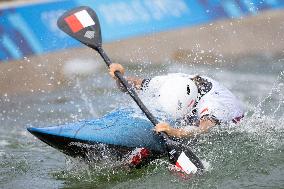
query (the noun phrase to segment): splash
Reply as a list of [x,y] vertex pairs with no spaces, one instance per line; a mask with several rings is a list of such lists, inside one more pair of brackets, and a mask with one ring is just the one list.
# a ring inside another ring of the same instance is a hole
[[122,182],[134,180],[138,180],[144,177],[152,174],[156,167],[155,165],[150,165],[143,169],[130,169],[121,166],[119,162],[115,161],[111,163],[85,163],[87,162],[80,159],[71,159],[68,157],[66,161],[66,166],[65,170],[58,172],[51,173],[56,179],[64,181],[66,186],[67,185],[71,187],[75,187],[79,182],[79,186],[83,188],[106,188],[113,187]]
[[94,108],[92,103],[91,102],[89,98],[86,94],[81,86],[80,80],[77,76],[76,80],[76,84],[75,89],[76,87],[79,91],[81,99],[83,100],[85,104],[88,108],[89,109],[89,113],[94,117],[98,117],[98,116]]
[[270,116],[273,118],[279,118],[283,117],[284,111],[284,71],[281,71],[273,85],[269,93],[256,107],[254,111],[254,117],[259,117],[257,118]]

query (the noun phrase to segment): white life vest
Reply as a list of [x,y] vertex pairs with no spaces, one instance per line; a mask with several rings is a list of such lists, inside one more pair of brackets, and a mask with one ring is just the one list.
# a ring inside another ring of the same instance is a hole
[[203,77],[212,83],[212,89],[207,93],[203,96],[201,98],[197,104],[196,108],[198,117],[200,117],[200,118],[205,115],[211,115],[218,119],[221,122],[225,122],[236,121],[241,118],[244,114],[244,111],[240,101],[232,94],[232,92],[218,82],[212,79],[207,77]]

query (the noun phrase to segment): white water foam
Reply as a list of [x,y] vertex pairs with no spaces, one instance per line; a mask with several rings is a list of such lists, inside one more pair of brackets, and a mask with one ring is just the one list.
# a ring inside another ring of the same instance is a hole
[[3,147],[8,146],[10,143],[6,140],[0,140],[0,146]]

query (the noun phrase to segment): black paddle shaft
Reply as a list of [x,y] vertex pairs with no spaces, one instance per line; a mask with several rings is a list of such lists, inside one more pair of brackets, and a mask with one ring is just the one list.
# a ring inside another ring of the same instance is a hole
[[[158,121],[148,109],[141,100],[138,96],[135,90],[131,87],[127,81],[119,71],[115,71],[115,75],[119,80],[128,93],[140,108],[144,113],[148,119],[152,122],[153,125],[157,125],[159,123]],[[105,52],[102,47],[97,47],[96,49],[97,51],[101,56],[109,68],[112,63],[110,59]],[[169,138],[168,135],[163,132],[160,132],[160,135],[164,138],[162,139],[166,140]]]

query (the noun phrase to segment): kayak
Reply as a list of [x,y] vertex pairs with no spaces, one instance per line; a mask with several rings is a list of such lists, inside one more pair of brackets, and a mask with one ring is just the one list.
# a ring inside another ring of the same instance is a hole
[[152,152],[150,154],[163,154],[165,151],[165,147],[161,139],[153,130],[153,126],[143,113],[131,108],[120,108],[113,111],[100,118],[92,120],[87,120],[55,126],[42,128],[31,127],[26,129],[32,134],[42,141],[70,156],[86,158],[89,154],[93,154],[100,156],[101,152],[106,150],[106,149],[116,156],[121,158],[131,151],[137,148],[145,148]]

